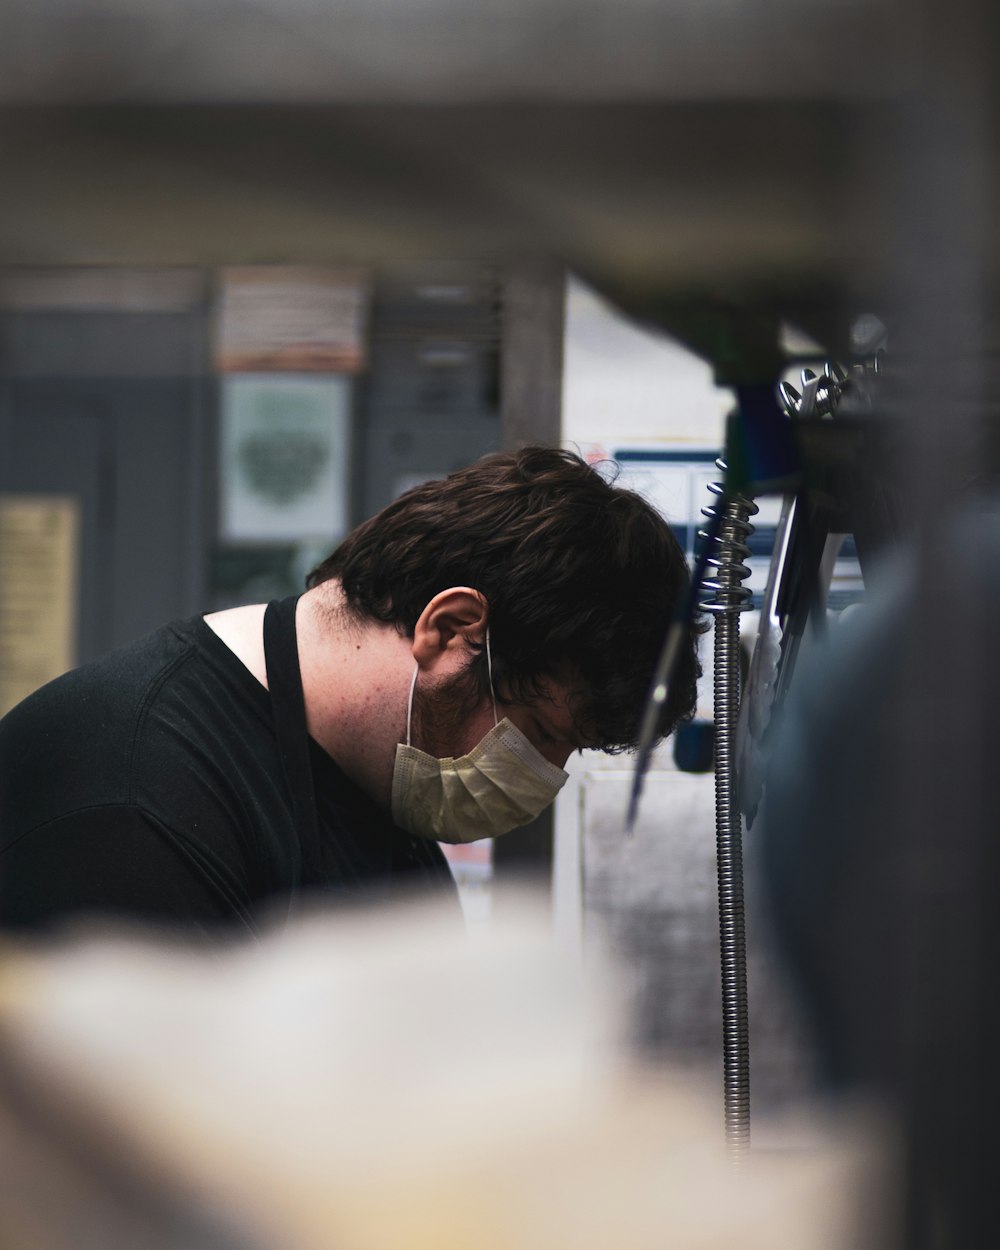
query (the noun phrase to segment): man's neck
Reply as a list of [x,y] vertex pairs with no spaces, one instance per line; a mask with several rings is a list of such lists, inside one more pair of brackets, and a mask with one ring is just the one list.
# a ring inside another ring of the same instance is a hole
[[[409,641],[390,626],[374,622],[357,622],[346,610],[339,582],[326,582],[302,595],[297,603],[296,630],[308,732],[351,778],[382,806],[389,807],[394,753],[405,721],[406,693],[413,662]],[[206,622],[261,684],[267,686],[263,641],[264,604],[257,603],[206,616]]]
[[407,686],[413,663],[411,643],[392,626],[373,621],[359,621],[348,613],[338,581],[331,581],[314,588],[299,599],[297,622],[300,664],[309,732],[355,782],[384,807],[389,808],[395,750],[405,726]]

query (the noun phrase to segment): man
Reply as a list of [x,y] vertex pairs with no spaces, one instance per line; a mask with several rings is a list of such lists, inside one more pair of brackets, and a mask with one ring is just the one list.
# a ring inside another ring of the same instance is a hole
[[[467,469],[412,490],[353,532],[309,577],[306,594],[280,603],[242,607],[170,625],[40,689],[0,722],[0,925],[34,928],[90,912],[214,930],[222,926],[255,932],[262,919],[284,913],[302,896],[381,894],[401,882],[451,882],[438,842],[496,836],[530,820],[556,796],[570,752],[589,745],[611,752],[632,747],[666,623],[688,583],[688,570],[668,526],[642,498],[613,486],[568,451],[532,448],[488,457]],[[693,709],[697,666],[693,645],[686,654],[665,711],[663,734]]]

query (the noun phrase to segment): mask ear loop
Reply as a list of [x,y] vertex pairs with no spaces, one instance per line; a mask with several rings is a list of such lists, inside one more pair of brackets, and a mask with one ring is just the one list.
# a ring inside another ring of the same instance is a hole
[[414,670],[409,691],[407,713],[406,746],[411,746],[411,730],[412,712],[415,688],[419,668],[419,664],[415,663]]
[[[488,675],[494,719],[494,728],[499,722],[493,679],[489,627],[487,627],[485,638],[488,669]],[[415,664],[408,695],[407,718],[406,745],[411,746],[411,734],[412,712],[417,676],[419,671],[419,662]]]
[[493,681],[492,663],[489,626],[487,626],[485,638],[489,682],[494,718],[494,728],[499,722],[495,693]]

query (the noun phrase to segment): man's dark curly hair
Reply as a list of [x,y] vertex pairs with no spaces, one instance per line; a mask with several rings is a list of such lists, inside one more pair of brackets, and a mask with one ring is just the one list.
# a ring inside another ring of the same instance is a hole
[[[690,580],[682,551],[665,521],[643,497],[613,485],[574,453],[538,446],[486,456],[468,468],[412,489],[355,530],[307,578],[308,587],[339,577],[349,606],[357,616],[391,624],[410,637],[425,606],[440,591],[463,584],[479,590],[487,599],[495,681],[506,702],[531,703],[544,696],[538,683],[551,678],[571,681],[573,716],[583,741],[611,753],[634,747],[655,664],[670,619]],[[660,728],[664,736],[694,711],[699,667],[692,638],[672,684]],[[486,687],[485,661],[478,661],[480,686]]]

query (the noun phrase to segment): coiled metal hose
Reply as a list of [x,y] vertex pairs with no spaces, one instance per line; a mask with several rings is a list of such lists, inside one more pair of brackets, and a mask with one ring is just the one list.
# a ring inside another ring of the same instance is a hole
[[[752,608],[750,591],[742,584],[751,571],[743,562],[750,552],[745,540],[754,529],[748,518],[759,511],[753,502],[743,497],[727,497],[720,483],[709,486],[718,502],[702,512],[709,517],[721,516],[714,550],[707,562],[716,574],[702,584],[712,595],[701,603],[702,609],[715,615],[714,656],[714,696],[717,860],[722,990],[725,1136],[732,1160],[738,1164],[743,1160],[750,1146],[750,1080],[742,837],[742,823],[735,778],[735,735],[740,695],[739,614]],[[725,462],[716,462],[724,470]]]

